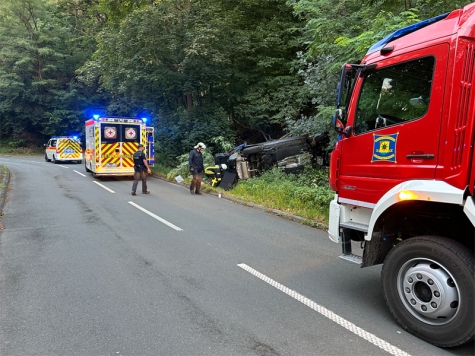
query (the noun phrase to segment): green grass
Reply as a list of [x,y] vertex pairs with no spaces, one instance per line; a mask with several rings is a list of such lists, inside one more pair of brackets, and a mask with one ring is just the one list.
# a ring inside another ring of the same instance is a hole
[[227,194],[240,199],[248,200],[268,208],[280,210],[304,218],[305,223],[316,226],[321,225],[326,226],[328,222],[328,214],[330,201],[333,199],[334,192],[329,188],[326,170],[314,170],[309,167],[301,175],[290,175],[286,174],[277,168],[266,172],[261,177],[239,181]]
[[1,144],[0,142],[0,155],[12,155],[16,156],[16,155],[20,156],[29,155],[44,155],[45,153],[45,148],[43,147],[13,147],[9,145],[7,145],[2,142]]
[[[277,168],[266,172],[259,177],[246,180],[241,180],[228,191],[208,185],[208,180],[205,175],[202,180],[205,184],[201,189],[206,192],[218,192],[228,196],[258,204],[270,210],[275,209],[303,218],[303,223],[311,226],[326,227],[328,223],[329,204],[334,195],[328,184],[328,174],[326,170],[316,170],[310,167],[306,167],[305,171],[299,175],[287,174]],[[152,168],[153,173],[172,181],[176,176],[181,175],[187,185],[192,178],[188,170],[188,162],[181,158],[181,163],[174,168],[157,166]]]

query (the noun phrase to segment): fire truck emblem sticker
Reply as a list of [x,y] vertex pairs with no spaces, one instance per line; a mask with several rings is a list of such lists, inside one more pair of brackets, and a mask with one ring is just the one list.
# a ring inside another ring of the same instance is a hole
[[104,130],[104,137],[109,139],[113,139],[117,138],[117,132],[115,127],[105,127]]
[[138,136],[137,135],[136,129],[132,128],[126,128],[125,133],[126,131],[126,138],[129,139],[134,139]]
[[396,163],[396,145],[399,132],[395,134],[383,135],[379,135],[373,134],[374,143],[373,146],[373,152],[371,162],[375,162],[382,161]]

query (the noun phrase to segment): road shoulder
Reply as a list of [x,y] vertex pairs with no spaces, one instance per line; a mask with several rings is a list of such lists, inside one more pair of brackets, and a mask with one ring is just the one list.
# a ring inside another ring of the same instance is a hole
[[0,165],[0,216],[4,215],[3,214],[3,208],[6,200],[7,192],[8,187],[10,179],[10,173],[7,167]]
[[[267,207],[248,201],[239,199],[227,194],[208,191],[202,190],[204,193],[216,196],[243,205],[255,208],[278,216],[282,217],[286,219],[295,221],[301,224],[307,225],[325,231],[328,229],[327,225],[315,220],[308,219],[279,210]],[[180,182],[180,183],[153,174],[152,177],[180,186],[182,186],[188,189],[189,183]]]

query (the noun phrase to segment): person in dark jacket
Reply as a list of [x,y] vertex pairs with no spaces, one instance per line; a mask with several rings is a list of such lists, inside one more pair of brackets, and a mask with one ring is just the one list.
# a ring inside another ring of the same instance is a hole
[[141,178],[142,181],[142,194],[147,194],[151,193],[147,190],[146,178],[148,173],[152,173],[147,163],[147,160],[144,152],[144,145],[140,144],[138,146],[138,151],[133,154],[134,166],[134,180],[132,188],[132,195],[135,196],[136,194],[136,190],[138,182]]
[[189,164],[190,170],[193,176],[190,186],[190,194],[197,194],[201,195],[201,183],[203,175],[204,167],[203,161],[202,152],[206,147],[202,142],[199,142],[189,154]]

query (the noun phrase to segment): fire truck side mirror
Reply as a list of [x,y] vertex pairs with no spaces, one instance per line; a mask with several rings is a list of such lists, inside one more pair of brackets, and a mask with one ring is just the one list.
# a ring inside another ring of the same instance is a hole
[[352,131],[352,126],[346,126],[343,132],[343,134],[347,137],[349,137],[351,135]]
[[339,134],[343,134],[347,137],[351,136],[352,128],[351,126],[345,126],[345,120],[346,122],[345,114],[343,109],[336,109],[333,120],[334,124],[335,131]]

